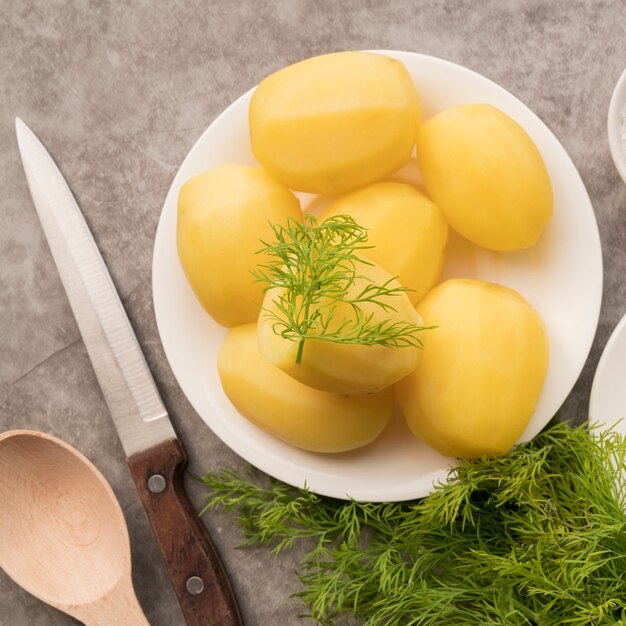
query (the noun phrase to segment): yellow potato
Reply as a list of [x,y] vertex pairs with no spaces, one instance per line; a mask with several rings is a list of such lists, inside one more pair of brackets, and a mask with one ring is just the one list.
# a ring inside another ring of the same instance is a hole
[[[301,364],[296,363],[298,343],[284,338],[274,332],[274,321],[268,313],[276,310],[276,299],[280,293],[279,287],[267,291],[258,323],[258,338],[260,351],[264,358],[295,379],[311,387],[330,392],[344,394],[361,394],[378,392],[386,388],[415,369],[421,358],[421,348],[417,346],[394,348],[380,345],[340,344],[312,338],[305,341]],[[388,320],[421,324],[421,319],[405,293],[380,299],[396,309],[385,312],[380,306],[363,302],[360,307],[366,315],[372,313],[374,317],[373,322]],[[390,275],[377,265],[358,265],[358,271],[379,286],[391,279]],[[336,328],[343,319],[354,319],[354,314],[348,304],[340,303],[330,328]],[[356,279],[348,293],[352,298],[368,283],[365,279]]]
[[409,426],[416,436],[444,455],[468,458],[506,454],[522,433],[534,411],[544,382],[548,363],[548,341],[543,323],[536,311],[515,291],[506,287],[476,280],[451,279],[434,288],[418,305],[425,324],[439,327],[424,334],[424,354],[419,369],[395,385],[397,396]]
[[301,219],[299,202],[292,193],[261,168],[235,165],[224,165],[190,179],[181,187],[178,204],[177,241],[178,254],[187,278],[199,301],[215,321],[224,326],[231,326],[257,320],[263,298],[263,286],[256,282],[250,271],[257,269],[260,258],[256,253],[263,247],[259,239],[271,239],[272,235],[269,222],[286,225],[288,218]]
[[301,191],[326,194],[338,193],[381,179],[403,165],[410,157],[420,117],[420,104],[410,76],[402,63],[382,55],[363,52],[341,52],[312,58],[287,67],[269,76],[260,83],[252,98],[249,111],[250,139],[253,152],[259,162],[288,187]]
[[549,221],[553,208],[553,195],[550,179],[541,155],[532,140],[519,124],[495,107],[485,104],[465,104],[446,109],[423,124],[418,133],[417,142],[417,156],[425,187],[429,195],[442,211],[450,226],[468,240],[483,247],[499,251],[508,251],[526,248],[534,245]]
[[392,388],[366,396],[348,396],[330,393],[310,388],[295,380],[265,360],[258,351],[256,324],[247,324],[230,329],[222,345],[218,357],[218,368],[224,391],[237,410],[245,417],[260,428],[292,445],[311,451],[328,453],[352,450],[372,442],[382,431],[390,418],[395,400]]
[[414,305],[437,283],[444,262],[448,231],[448,226],[437,206],[411,185],[397,182],[380,182],[346,194],[333,201],[319,216],[320,222],[330,217],[342,214],[350,215],[360,225],[369,230],[367,244],[375,247],[362,253],[399,280],[402,285],[411,290],[407,294]]

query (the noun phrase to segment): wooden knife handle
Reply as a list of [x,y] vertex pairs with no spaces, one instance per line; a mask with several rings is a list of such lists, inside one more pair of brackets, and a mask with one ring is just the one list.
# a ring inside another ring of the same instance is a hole
[[128,464],[146,511],[187,624],[191,626],[241,626],[243,622],[230,583],[218,554],[183,489],[183,471],[187,461],[185,453],[179,441],[172,439],[128,458]]

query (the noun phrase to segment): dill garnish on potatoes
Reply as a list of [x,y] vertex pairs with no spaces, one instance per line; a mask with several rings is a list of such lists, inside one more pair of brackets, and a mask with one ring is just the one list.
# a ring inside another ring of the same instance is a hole
[[361,256],[369,248],[367,231],[348,215],[333,216],[318,224],[314,216],[306,214],[302,223],[291,219],[287,226],[273,225],[274,241],[265,244],[260,252],[266,260],[255,274],[265,288],[266,293],[259,321],[259,348],[265,358],[302,382],[316,388],[339,393],[359,393],[379,391],[413,371],[418,363],[422,344],[419,333],[423,330],[420,318],[406,294],[407,289],[379,266]]

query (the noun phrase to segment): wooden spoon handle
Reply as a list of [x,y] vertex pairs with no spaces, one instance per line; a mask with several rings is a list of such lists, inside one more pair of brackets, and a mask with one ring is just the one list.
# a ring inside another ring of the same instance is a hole
[[218,554],[202,525],[184,490],[182,478],[187,459],[179,440],[171,439],[150,449],[132,456],[127,461],[142,500],[188,626],[241,626],[243,622],[230,583]]

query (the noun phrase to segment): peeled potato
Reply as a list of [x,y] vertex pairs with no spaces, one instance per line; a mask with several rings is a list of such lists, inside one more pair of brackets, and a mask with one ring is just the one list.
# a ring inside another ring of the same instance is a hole
[[[296,363],[298,343],[284,338],[274,331],[271,313],[276,311],[276,299],[281,292],[279,287],[267,291],[258,323],[258,338],[260,351],[264,358],[290,376],[308,386],[333,393],[348,394],[376,393],[386,388],[415,369],[421,359],[421,348],[417,346],[395,348],[380,345],[340,344],[312,338],[305,341],[301,364]],[[421,325],[421,321],[405,292],[381,299],[396,309],[384,311],[380,306],[366,302],[359,304],[365,315],[374,314],[373,323],[385,320],[408,322]],[[379,286],[392,278],[386,271],[376,265],[363,265],[358,268],[358,272]],[[340,302],[330,329],[336,328],[343,319],[353,319],[354,315],[350,306]],[[349,297],[355,297],[368,282],[364,279],[357,279],[350,288]],[[392,286],[398,286],[397,281],[392,281]]]
[[544,383],[548,364],[548,341],[543,323],[536,311],[515,291],[509,288],[477,280],[451,279],[437,286],[417,305],[425,324],[438,326],[424,335],[424,355],[419,368],[395,386],[397,396],[409,426],[416,436],[444,455],[467,458],[506,454],[522,433],[533,413]]
[[320,215],[319,221],[341,214],[351,215],[359,225],[369,230],[367,245],[374,246],[362,253],[397,278],[403,286],[411,290],[407,294],[413,305],[432,288],[439,278],[444,261],[448,230],[447,224],[437,206],[411,185],[397,182],[380,182],[346,194],[333,201]]
[[199,301],[216,322],[227,327],[257,320],[263,298],[263,286],[256,282],[251,272],[258,268],[259,257],[256,253],[262,246],[261,239],[272,239],[269,222],[286,225],[289,218],[301,220],[300,205],[294,195],[261,168],[235,165],[225,165],[191,178],[181,187],[178,204],[177,241],[178,254],[186,276]]
[[269,76],[260,83],[251,100],[249,112],[250,137],[253,153],[260,163],[288,187],[301,191],[325,194],[339,193],[381,179],[403,165],[410,157],[420,117],[420,105],[410,76],[402,63],[382,55],[364,52],[342,52],[315,57],[289,66]]
[[340,452],[354,449],[370,443],[381,433],[391,416],[395,399],[393,390],[389,389],[366,396],[349,396],[329,393],[311,388],[297,381],[268,362],[259,353],[257,339],[257,329],[254,323],[231,328],[222,345],[218,357],[218,368],[224,391],[237,410],[253,423],[269,433],[297,447],[316,452]]
[[417,139],[417,156],[425,187],[429,195],[442,211],[450,226],[469,241],[492,250],[509,251],[527,248],[535,244],[549,221],[553,208],[553,194],[549,176],[539,151],[529,136],[519,124],[494,106],[483,104],[464,104],[447,109],[431,118],[420,127]]

